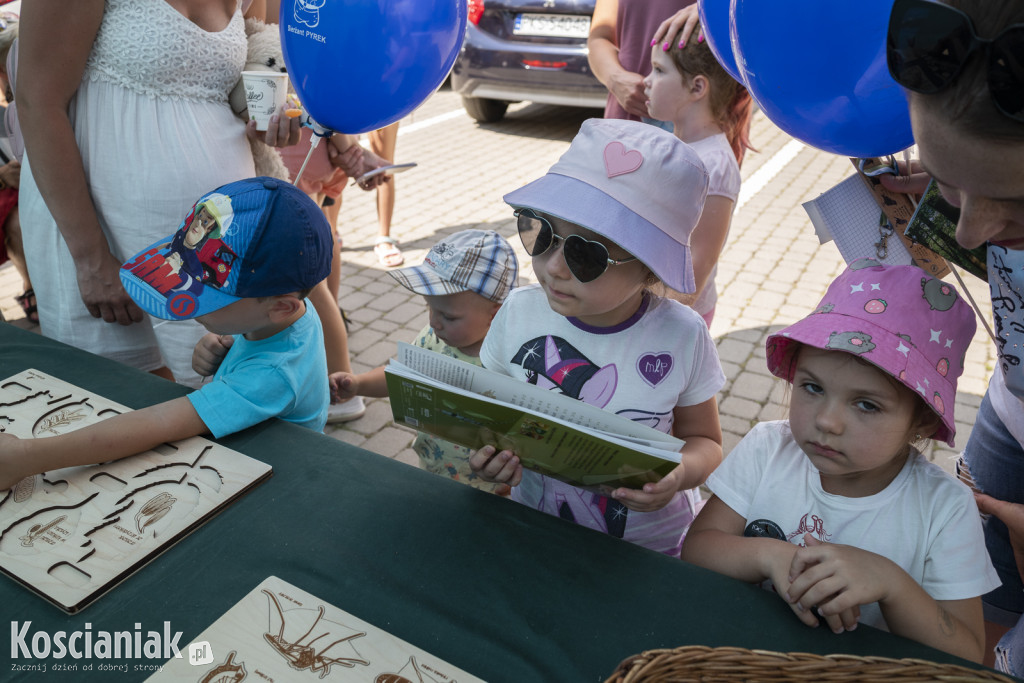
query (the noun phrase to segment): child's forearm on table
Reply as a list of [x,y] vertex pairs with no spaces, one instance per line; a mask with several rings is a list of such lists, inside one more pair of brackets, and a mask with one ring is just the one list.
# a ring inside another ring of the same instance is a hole
[[117,415],[81,429],[55,436],[27,440],[25,444],[36,473],[115,460],[145,451],[163,443],[199,435],[208,430],[187,398],[183,397],[162,404]]
[[953,601],[937,601],[928,594],[921,585],[897,566],[890,587],[890,595],[878,603],[890,632],[975,662],[981,662],[985,646],[984,623],[980,599]]
[[789,562],[795,549],[791,544],[776,539],[743,537],[717,529],[691,530],[685,538],[681,556],[683,560],[725,575],[750,583],[759,583],[770,578],[770,569],[773,564]]

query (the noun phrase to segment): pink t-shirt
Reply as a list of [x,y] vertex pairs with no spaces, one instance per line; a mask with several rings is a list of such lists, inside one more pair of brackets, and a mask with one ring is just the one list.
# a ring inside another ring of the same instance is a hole
[[[693,4],[695,0],[618,0],[618,11],[616,27],[616,42],[619,48],[619,62],[627,70],[646,76],[650,71],[650,42],[659,24],[674,14],[680,9]],[[608,118],[639,120],[636,116],[627,113],[613,96],[609,94],[604,116]]]

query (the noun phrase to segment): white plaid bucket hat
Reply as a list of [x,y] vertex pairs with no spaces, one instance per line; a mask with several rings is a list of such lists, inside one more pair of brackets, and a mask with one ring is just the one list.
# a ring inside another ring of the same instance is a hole
[[471,291],[500,304],[517,283],[518,265],[516,256],[510,244],[498,232],[469,229],[452,234],[433,246],[420,265],[387,271],[399,284],[415,293],[426,296],[436,296]]

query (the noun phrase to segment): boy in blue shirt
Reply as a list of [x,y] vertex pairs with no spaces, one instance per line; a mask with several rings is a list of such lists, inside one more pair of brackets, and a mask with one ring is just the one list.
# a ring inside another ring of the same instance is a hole
[[[304,192],[280,180],[263,177],[229,183],[200,198],[175,234],[138,253],[121,267],[121,279],[132,298],[152,316],[169,320],[195,319],[212,333],[197,345],[193,360],[197,372],[210,365],[204,355],[212,347],[223,349],[214,379],[189,395],[135,411],[120,414],[84,428],[52,437],[22,440],[0,433],[0,491],[10,487],[26,476],[67,467],[115,460],[147,450],[160,444],[207,433],[219,438],[276,416],[321,432],[325,424],[329,397],[323,335],[318,316],[305,297],[331,271],[332,233],[319,207]],[[185,242],[198,266],[185,274],[177,250]]]

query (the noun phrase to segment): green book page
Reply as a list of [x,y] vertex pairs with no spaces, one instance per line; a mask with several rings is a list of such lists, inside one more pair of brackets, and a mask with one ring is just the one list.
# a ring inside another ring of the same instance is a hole
[[571,424],[559,419],[469,392],[435,383],[425,378],[398,375],[389,368],[386,377],[394,419],[398,422],[473,449],[487,445],[516,452],[524,467],[580,487],[604,493],[619,487],[640,488],[646,482],[660,480],[679,463],[679,452],[644,446]]

